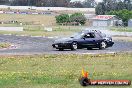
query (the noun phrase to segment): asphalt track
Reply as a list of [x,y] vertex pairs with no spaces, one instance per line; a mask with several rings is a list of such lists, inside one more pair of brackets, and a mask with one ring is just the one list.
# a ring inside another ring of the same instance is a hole
[[93,49],[95,50],[79,49],[75,51],[71,51],[69,50],[59,51],[57,50],[52,48],[52,46],[51,46],[55,39],[54,38],[38,37],[23,36],[7,35],[0,35],[0,42],[7,42],[12,44],[13,45],[9,48],[5,49],[0,49],[0,55],[7,55],[5,54],[14,55],[22,55],[43,54],[96,54],[113,53],[128,52],[132,52],[132,42],[124,41],[117,41],[119,40],[113,41],[116,43],[113,45],[114,46],[103,50]]

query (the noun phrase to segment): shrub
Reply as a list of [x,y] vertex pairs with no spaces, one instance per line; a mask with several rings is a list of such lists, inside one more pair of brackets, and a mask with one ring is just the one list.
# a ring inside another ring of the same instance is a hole
[[68,14],[62,14],[58,16],[56,16],[56,23],[62,23],[69,22],[69,18],[70,18]]
[[72,22],[76,22],[82,25],[84,25],[86,22],[86,16],[85,18],[84,14],[80,13],[75,13],[71,15],[70,18],[71,23]]
[[75,13],[69,16],[68,14],[62,14],[58,16],[56,16],[56,23],[60,23],[58,24],[63,23],[69,23],[76,22],[78,24],[84,25],[86,22],[86,16],[85,18],[84,14],[80,13]]

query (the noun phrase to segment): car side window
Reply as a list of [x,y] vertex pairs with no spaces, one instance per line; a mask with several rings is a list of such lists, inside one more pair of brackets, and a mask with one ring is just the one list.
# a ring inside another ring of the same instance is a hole
[[95,34],[93,33],[88,33],[84,35],[84,38],[95,38]]
[[101,38],[101,36],[97,33],[95,34],[96,38]]

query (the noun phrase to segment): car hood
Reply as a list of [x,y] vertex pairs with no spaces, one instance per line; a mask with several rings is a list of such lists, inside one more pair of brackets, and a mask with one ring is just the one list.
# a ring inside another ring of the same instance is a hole
[[55,40],[54,44],[55,43],[63,43],[68,41],[72,41],[74,39],[72,38],[63,38]]
[[112,37],[105,37],[103,38],[107,41],[112,41]]

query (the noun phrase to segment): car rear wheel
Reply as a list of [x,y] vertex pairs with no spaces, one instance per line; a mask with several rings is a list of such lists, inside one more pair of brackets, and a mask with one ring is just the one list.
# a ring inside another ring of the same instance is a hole
[[71,46],[71,50],[76,50],[78,47],[77,43],[75,42],[73,42]]
[[99,50],[100,49],[105,49],[107,46],[106,42],[102,41],[100,44]]

